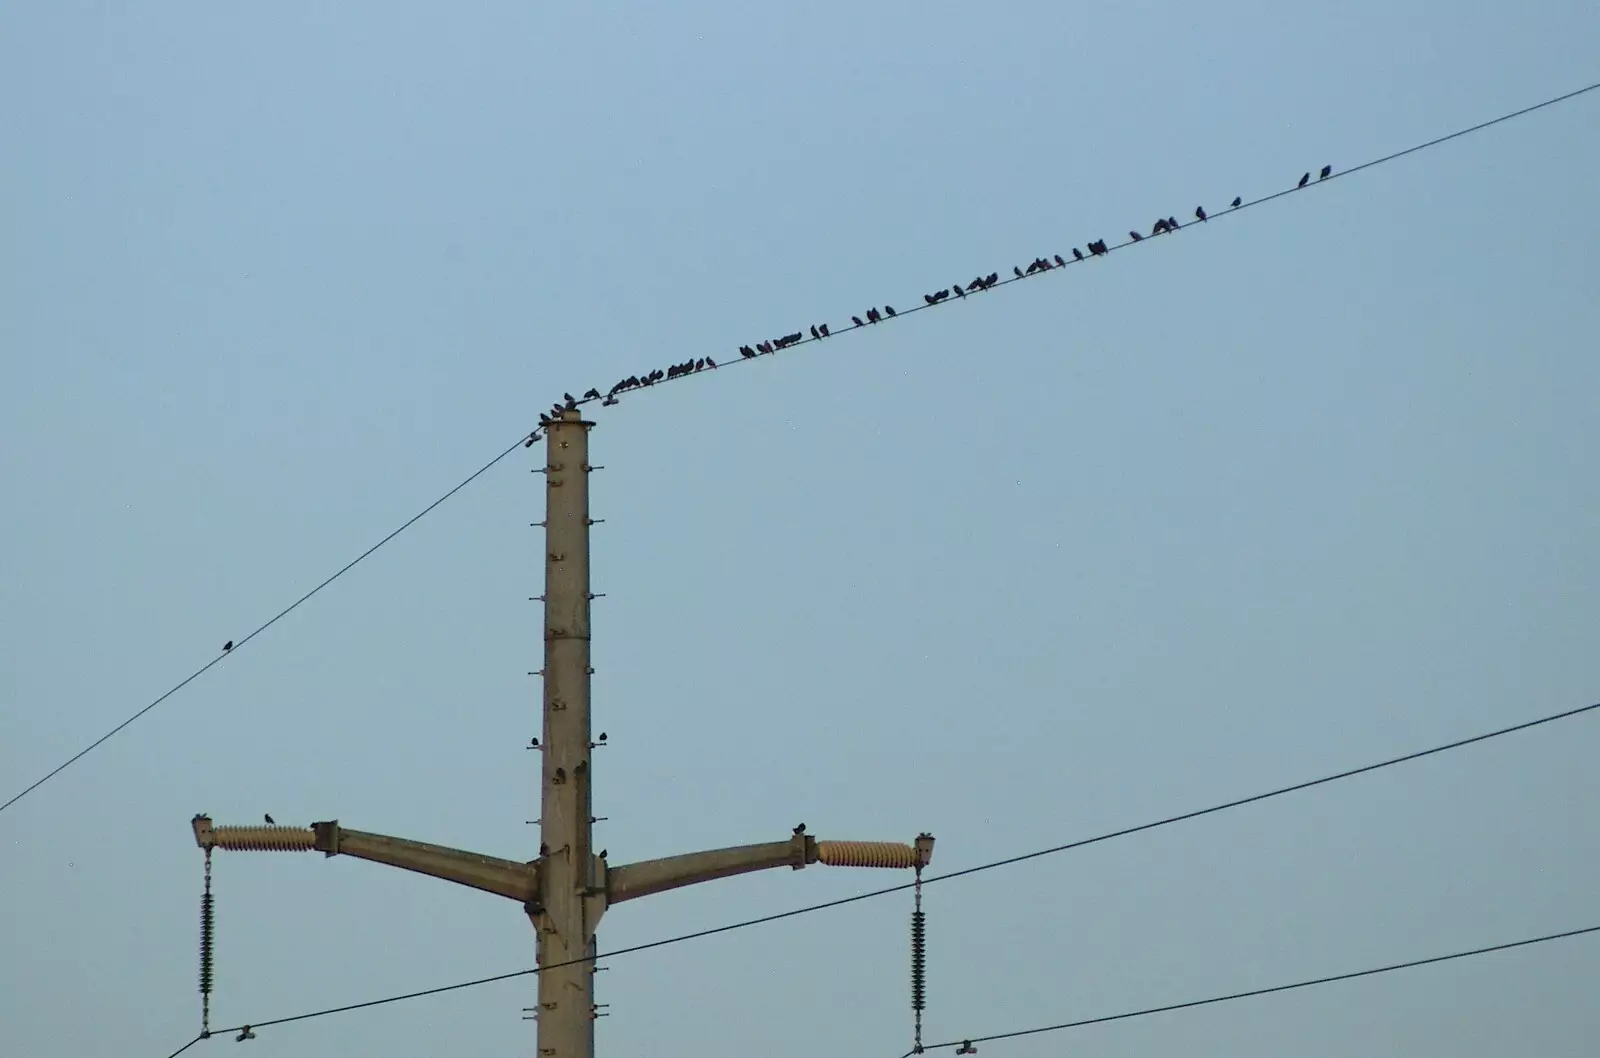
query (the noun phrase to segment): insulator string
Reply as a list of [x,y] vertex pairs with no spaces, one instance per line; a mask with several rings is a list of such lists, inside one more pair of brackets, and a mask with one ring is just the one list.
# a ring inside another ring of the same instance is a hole
[[205,847],[204,888],[201,904],[201,919],[199,989],[202,996],[202,1021],[201,1038],[209,1037],[209,1003],[213,985],[214,921],[214,900],[212,892],[212,848]]
[[913,1053],[922,1054],[922,1015],[925,1008],[925,917],[922,907],[922,869],[920,863],[916,867],[914,886],[914,908],[911,924],[911,993],[914,1016],[914,1042]]

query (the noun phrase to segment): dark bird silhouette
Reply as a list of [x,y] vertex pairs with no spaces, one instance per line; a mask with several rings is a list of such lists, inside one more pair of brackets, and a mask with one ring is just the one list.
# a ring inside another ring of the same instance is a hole
[[1203,222],[1207,220],[1207,214],[1203,207],[1204,206],[1197,206],[1195,213],[1197,219]]
[[569,404],[575,403],[576,399],[569,393],[564,393],[563,396],[564,400]]
[[599,390],[592,388],[585,392],[583,396],[585,400],[594,399],[598,399],[600,396]]
[[711,356],[705,357],[705,367],[714,369],[718,366]]
[[927,305],[932,306],[938,304],[938,299],[934,296],[929,294],[925,294],[924,298]]
[[803,834],[806,830],[806,826],[804,822],[802,822],[793,828],[793,833],[797,835]]
[[1158,219],[1152,230],[1152,236],[1158,235],[1168,230],[1169,226],[1166,220],[1162,219]]
[[565,769],[559,766],[555,771],[555,780],[559,783],[565,781],[566,777]]
[[1136,231],[1130,231],[1129,234],[1132,241],[1142,241],[1143,237]]
[[774,352],[773,344],[769,341],[768,342],[760,343],[755,347],[762,353],[770,354]]
[[608,855],[608,849],[602,849],[597,856],[602,859],[606,859]]
[[1320,171],[1319,176],[1319,180],[1326,180],[1332,173],[1332,165],[1325,165]]
[[886,304],[884,307],[884,311],[887,316],[893,317],[897,314],[891,305]]
[[991,273],[987,278],[985,282],[985,288],[995,285],[999,280],[999,274],[997,271]]
[[273,818],[270,814],[265,814],[264,817],[265,823],[268,825],[275,825],[275,822]]
[[242,1042],[248,1039],[255,1039],[256,1035],[249,1025],[244,1025],[236,1038],[236,1042]]
[[864,326],[863,320],[858,316],[851,316],[852,320],[855,326],[858,327]]
[[951,288],[958,297],[964,298],[966,295],[961,284],[957,283]]
[[1035,274],[1041,267],[1041,262],[1037,259],[1031,263],[1026,272],[1029,275]]
[[1168,217],[1167,222],[1169,231],[1178,229],[1182,226],[1176,221],[1175,217]]
[[1299,180],[1297,187],[1302,188],[1306,186],[1310,178],[1310,174],[1308,170]]
[[598,741],[602,743],[606,742],[608,737],[606,732],[602,731],[598,737]]
[[880,321],[882,317],[876,308],[873,308],[868,311],[867,316],[868,322],[875,323]]
[[540,744],[539,740],[536,736],[530,739],[530,747],[534,748],[538,748]]
[[830,333],[829,328],[827,324],[821,324],[819,327],[820,336],[824,338],[829,337]]
[[1242,196],[1236,196],[1230,204],[1231,208],[1239,208],[1242,203]]
[[1075,261],[1084,261],[1084,254],[1078,249],[1075,246],[1072,250]]
[[1066,263],[1064,259],[1060,254],[1056,254],[1053,259],[1058,266],[1064,267]]
[[820,340],[821,335],[816,325],[810,325],[810,336],[815,340]]
[[1020,268],[1014,265],[1013,270],[1015,277],[1019,279],[1024,278],[1024,275]]
[[549,415],[542,413],[538,416],[540,425],[544,426],[548,426],[551,421]]
[[230,652],[233,648],[234,644],[233,640],[228,640],[222,648],[224,653]]
[[749,345],[742,345],[739,349],[741,356],[745,358],[753,358],[758,354]]

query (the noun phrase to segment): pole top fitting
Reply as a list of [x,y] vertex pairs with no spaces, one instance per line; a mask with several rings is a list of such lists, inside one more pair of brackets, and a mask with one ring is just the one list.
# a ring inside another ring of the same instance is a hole
[[923,832],[915,839],[914,846],[918,855],[920,866],[926,867],[931,861],[935,839],[930,833]]

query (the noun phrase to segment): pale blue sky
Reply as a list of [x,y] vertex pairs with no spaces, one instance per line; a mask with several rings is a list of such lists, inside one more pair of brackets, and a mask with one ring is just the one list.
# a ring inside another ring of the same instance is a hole
[[[887,4],[22,4],[0,11],[0,554],[0,797],[8,797],[304,592],[513,440],[557,394],[881,306],[1204,205],[1270,192],[1327,162],[1341,168],[1599,79],[1600,16],[1589,2]],[[1600,499],[1594,171],[1600,163],[1600,93],[1087,267],[597,409],[595,719],[613,743],[597,764],[598,839],[615,862],[784,836],[802,818],[818,836],[902,840],[931,829],[945,871],[1093,834],[1600,699]],[[162,1056],[198,1031],[195,951],[201,864],[187,821],[324,820],[522,859],[535,855],[537,693],[540,482],[521,451],[301,609],[0,819],[0,1054]],[[929,1040],[974,1036],[1244,989],[1600,923],[1594,714],[1373,776],[930,889]],[[512,903],[356,860],[219,853],[216,1024],[265,1019],[531,966],[532,929]],[[897,1057],[910,1045],[904,896],[616,959],[600,980],[599,1054]],[[984,1057],[1590,1055],[1600,943],[1590,938],[1294,994],[982,1047]],[[532,1053],[531,979],[261,1031],[253,1057]],[[897,876],[824,868],[753,875],[620,906],[601,925],[603,950],[861,891]]]

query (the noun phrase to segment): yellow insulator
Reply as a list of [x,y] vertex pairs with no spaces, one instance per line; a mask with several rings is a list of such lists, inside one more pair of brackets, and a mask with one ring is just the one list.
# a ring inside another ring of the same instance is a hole
[[836,841],[818,841],[816,845],[818,861],[826,865],[859,867],[910,868],[917,866],[920,861],[918,852],[910,844],[891,842]]
[[314,846],[314,832],[308,828],[269,826],[217,826],[212,829],[212,840],[216,847],[234,850],[272,851],[311,851]]

